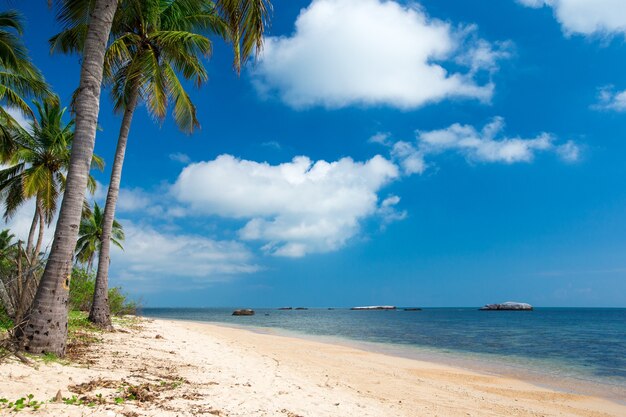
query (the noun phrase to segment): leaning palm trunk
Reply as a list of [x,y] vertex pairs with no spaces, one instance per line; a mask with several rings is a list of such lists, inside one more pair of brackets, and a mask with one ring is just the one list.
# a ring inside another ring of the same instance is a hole
[[32,257],[33,261],[37,260],[42,246],[45,228],[45,220],[43,207],[40,199],[38,198],[36,202],[36,209],[38,214],[39,222],[39,232],[34,251],[31,255],[30,252],[28,256],[33,256]]
[[66,187],[48,261],[25,325],[16,332],[23,338],[24,349],[32,353],[53,353],[63,357],[65,353],[67,337],[69,288],[72,266],[72,256],[76,244],[83,205],[93,153],[99,109],[104,56],[113,19],[117,6],[117,0],[96,0],[84,46],[80,82],[75,104],[76,118],[75,136],[73,142],[70,165],[67,175]]
[[[29,232],[28,237],[27,245],[26,250],[29,254],[32,249],[34,242],[34,237],[37,225],[39,222],[39,211],[37,207],[36,207],[34,215]],[[38,201],[39,197],[37,197]]]
[[101,246],[98,261],[98,268],[96,277],[95,288],[92,306],[90,311],[89,320],[102,327],[110,328],[111,324],[110,313],[110,308],[108,300],[108,273],[110,261],[110,255],[111,237],[115,214],[116,205],[119,193],[123,165],[129,132],[133,116],[138,100],[138,88],[135,87],[131,93],[128,104],[125,110],[120,130],[107,196],[102,223]]

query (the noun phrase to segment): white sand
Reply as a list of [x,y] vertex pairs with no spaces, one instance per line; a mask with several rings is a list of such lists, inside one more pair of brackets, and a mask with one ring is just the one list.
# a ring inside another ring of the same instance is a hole
[[[47,403],[38,411],[24,410],[18,415],[81,416],[191,416],[195,415],[313,417],[332,416],[379,417],[411,416],[594,416],[626,416],[626,406],[599,398],[560,393],[517,380],[481,374],[451,367],[363,351],[353,348],[200,323],[146,319],[142,329],[101,335],[104,342],[92,346],[89,351],[90,365],[39,364],[37,370],[12,360],[0,366],[0,396],[12,400],[32,393],[35,400],[50,400],[60,389],[65,397],[88,396],[92,401],[99,392],[106,403],[94,406]],[[151,383],[148,394],[156,397],[146,402],[132,400],[116,405],[112,399],[123,394],[125,382],[132,385]],[[72,394],[67,387],[99,379],[109,380],[101,387],[79,394]],[[0,415],[9,414],[7,410],[0,409]]]

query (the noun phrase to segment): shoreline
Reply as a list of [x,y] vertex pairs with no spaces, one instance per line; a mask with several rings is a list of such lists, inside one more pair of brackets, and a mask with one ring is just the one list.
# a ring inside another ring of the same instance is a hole
[[[392,343],[368,341],[339,336],[323,335],[318,335],[276,327],[262,326],[215,321],[176,319],[169,318],[165,319],[148,316],[142,316],[150,319],[171,321],[185,323],[205,324],[230,329],[246,331],[256,334],[298,339],[356,349],[378,354],[457,368],[483,375],[516,379],[544,388],[570,394],[599,397],[626,406],[626,385],[619,384],[604,380],[595,380],[572,374],[564,375],[556,371],[550,372],[537,363],[533,364],[520,362],[505,362],[506,357],[483,353],[438,349]],[[532,358],[520,357],[515,358],[530,362]]]
[[[142,318],[140,327],[99,334],[100,342],[90,345],[81,361],[68,364],[38,361],[37,369],[12,360],[0,366],[0,397],[12,399],[32,393],[36,400],[50,400],[60,389],[64,397],[76,396],[76,401],[68,403],[46,403],[37,411],[26,409],[20,413],[25,415],[104,416],[190,416],[204,414],[223,416],[339,417],[498,416],[533,417],[539,416],[614,417],[626,415],[626,406],[597,397],[564,393],[534,385],[518,379],[484,374],[456,367],[376,353],[350,347],[199,322]],[[118,403],[115,399],[123,394],[127,396]]]

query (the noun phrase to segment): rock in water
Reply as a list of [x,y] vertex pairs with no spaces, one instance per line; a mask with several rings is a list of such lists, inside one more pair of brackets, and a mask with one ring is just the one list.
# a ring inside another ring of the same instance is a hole
[[396,310],[396,307],[394,306],[364,306],[360,307],[352,307],[351,310]]
[[236,310],[231,314],[234,316],[251,316],[255,314],[255,311],[251,309],[238,309],[240,310]]
[[488,304],[480,308],[480,310],[503,310],[526,311],[530,311],[534,309],[530,304],[517,302],[508,301],[504,303],[498,304]]

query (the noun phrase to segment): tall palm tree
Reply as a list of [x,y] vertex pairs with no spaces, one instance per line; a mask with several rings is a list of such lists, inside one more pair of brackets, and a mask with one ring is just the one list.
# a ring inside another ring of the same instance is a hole
[[24,349],[32,353],[43,353],[48,352],[64,356],[67,339],[68,302],[73,252],[75,248],[93,154],[99,109],[104,57],[112,23],[118,4],[118,0],[55,0],[59,7],[59,16],[69,16],[71,11],[82,3],[91,3],[90,14],[93,18],[89,21],[82,50],[82,61],[79,86],[76,92],[74,108],[75,114],[75,133],[67,176],[66,187],[55,231],[54,239],[45,269],[32,305],[26,325],[18,329],[17,335],[22,338]]
[[[79,234],[76,249],[76,257],[77,261],[87,265],[87,269],[91,271],[95,255],[100,253],[101,249],[102,234],[103,228],[103,212],[97,203],[94,203],[93,211],[83,218],[80,225]],[[116,220],[114,220],[110,239],[113,244],[123,250],[121,242],[124,241],[125,237],[122,225]]]
[[[57,209],[59,197],[65,189],[67,171],[70,164],[70,151],[74,136],[74,121],[63,122],[65,111],[56,99],[42,103],[34,102],[38,112],[38,119],[33,120],[29,129],[17,127],[13,130],[11,142],[16,146],[8,161],[10,167],[0,170],[0,196],[4,201],[5,208],[4,219],[10,218],[24,202],[32,198],[35,198],[35,211],[27,243],[26,254],[38,256],[41,247],[45,225],[50,224]],[[92,160],[94,166],[103,169],[103,160],[96,156]],[[96,186],[95,180],[90,175],[88,188],[93,194]],[[37,223],[39,223],[39,233],[35,246],[33,241]]]
[[12,129],[18,125],[7,109],[16,108],[29,118],[34,118],[33,111],[27,103],[29,98],[42,98],[50,95],[50,90],[39,70],[33,65],[29,58],[28,53],[20,37],[23,35],[23,26],[21,16],[17,11],[0,11],[0,162],[2,162],[13,149],[13,145],[10,140]]
[[[115,17],[112,30],[112,39],[105,57],[105,77],[111,88],[115,109],[123,115],[105,208],[101,252],[99,258],[95,292],[89,319],[102,327],[110,327],[110,316],[108,300],[108,272],[110,261],[110,237],[120,185],[123,164],[130,127],[137,104],[143,101],[152,115],[161,120],[165,117],[168,107],[172,103],[174,119],[181,130],[191,133],[199,124],[194,107],[178,76],[192,81],[199,87],[208,77],[201,60],[202,56],[208,56],[211,50],[211,41],[202,33],[211,32],[220,35],[235,45],[235,67],[239,71],[241,60],[246,60],[255,45],[260,47],[267,9],[264,1],[227,1],[214,4],[205,0],[127,0]],[[70,52],[80,48],[80,35],[85,21],[79,21],[51,40],[52,49]],[[259,4],[264,6],[259,15],[253,15]],[[258,16],[260,23],[249,16]]]

